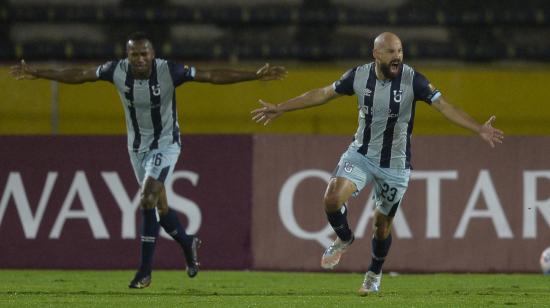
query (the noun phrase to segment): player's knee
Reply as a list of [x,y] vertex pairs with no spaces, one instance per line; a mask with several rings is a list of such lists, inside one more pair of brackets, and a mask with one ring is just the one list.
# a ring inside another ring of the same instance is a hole
[[162,205],[162,202],[159,202],[157,206],[157,211],[160,217],[161,216],[166,216],[164,215],[168,214],[168,206]]
[[389,235],[391,231],[391,218],[390,220],[388,216],[388,219],[377,217],[377,218],[374,224],[374,234],[376,239],[381,240],[386,239]]
[[141,195],[140,206],[143,209],[151,209],[156,207],[160,197],[163,188],[163,184],[151,178],[147,178],[144,185],[142,189]]
[[159,197],[159,192],[157,192],[149,190],[145,190],[141,195],[140,206],[143,209],[151,209],[156,208]]
[[328,212],[333,212],[337,211],[341,207],[342,203],[338,194],[332,193],[326,193],[324,197],[324,203],[325,211]]
[[390,233],[390,229],[385,227],[376,227],[375,230],[374,235],[375,233],[375,238],[378,240],[382,240],[386,239],[389,235]]
[[145,209],[151,209],[155,208],[156,204],[152,200],[151,196],[149,195],[144,195],[141,200],[140,203],[140,208]]

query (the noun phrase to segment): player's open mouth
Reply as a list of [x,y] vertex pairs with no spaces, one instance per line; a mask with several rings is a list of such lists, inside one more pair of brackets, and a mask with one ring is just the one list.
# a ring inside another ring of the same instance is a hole
[[392,63],[391,61],[390,67],[392,71],[397,71],[399,68],[400,62],[398,61],[393,61]]

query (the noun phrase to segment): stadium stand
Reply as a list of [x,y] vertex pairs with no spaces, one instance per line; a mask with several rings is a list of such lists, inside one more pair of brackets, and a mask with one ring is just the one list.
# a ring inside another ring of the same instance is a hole
[[128,33],[137,29],[145,29],[157,38],[156,45],[161,46],[160,55],[192,59],[217,60],[253,60],[265,58],[277,59],[328,60],[357,59],[370,55],[370,41],[381,29],[397,31],[407,43],[406,56],[413,59],[432,59],[477,61],[522,60],[544,61],[550,59],[550,41],[539,39],[550,35],[550,2],[541,0],[507,1],[486,0],[482,2],[470,0],[459,1],[401,0],[384,1],[360,0],[200,0],[165,0],[161,1],[125,0],[78,1],[60,0],[5,0],[0,3],[1,45],[0,60],[9,61],[22,57],[47,60],[79,59],[84,60],[111,58],[121,56],[124,50],[121,42]]

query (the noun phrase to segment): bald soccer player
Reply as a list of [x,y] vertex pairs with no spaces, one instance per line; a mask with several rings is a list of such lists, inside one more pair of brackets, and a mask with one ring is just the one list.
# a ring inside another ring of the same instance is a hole
[[359,114],[358,121],[359,125],[352,142],[341,157],[337,167],[330,180],[324,196],[324,208],[327,218],[338,238],[322,254],[321,266],[326,269],[332,269],[338,264],[342,255],[354,241],[354,235],[348,224],[346,203],[349,198],[358,194],[368,183],[373,183],[376,203],[372,244],[372,260],[359,291],[360,296],[380,291],[382,267],[392,242],[391,227],[394,216],[408,186],[411,164],[411,136],[413,128],[416,101],[423,101],[434,107],[450,121],[474,132],[492,147],[503,141],[503,132],[492,127],[495,117],[491,116],[487,122],[480,124],[463,111],[450,104],[435,87],[431,85],[427,78],[403,62],[403,50],[401,40],[393,33],[385,32],[375,38],[373,52],[374,62],[355,67],[347,71],[340,79],[328,86],[312,90],[299,96],[278,104],[273,104],[260,100],[261,108],[252,111],[253,120],[266,125],[286,112],[322,105],[342,95],[357,95]]

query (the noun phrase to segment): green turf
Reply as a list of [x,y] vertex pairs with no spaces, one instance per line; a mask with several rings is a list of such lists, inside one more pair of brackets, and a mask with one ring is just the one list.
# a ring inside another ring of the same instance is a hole
[[148,289],[136,290],[128,289],[127,284],[134,273],[129,271],[46,271],[24,270],[0,270],[0,307],[50,307],[54,306],[75,307],[262,307],[354,307],[369,305],[373,307],[451,307],[512,306],[523,307],[550,306],[550,276],[536,275],[516,275],[440,274],[383,276],[382,291],[375,296],[359,297],[355,292],[362,281],[362,275],[357,273],[299,273],[231,271],[202,271],[195,279],[190,279],[181,271],[155,271],[152,284]]

